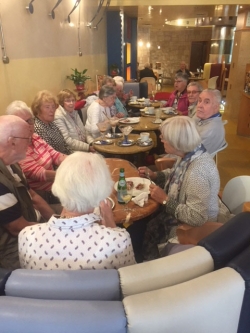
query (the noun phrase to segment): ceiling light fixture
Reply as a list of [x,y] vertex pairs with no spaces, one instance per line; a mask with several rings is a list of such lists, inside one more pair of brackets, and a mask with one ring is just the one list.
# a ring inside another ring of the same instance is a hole
[[54,11],[59,5],[62,1],[63,0],[58,0],[57,2],[49,14],[49,17],[50,15],[52,19],[55,19],[55,12]]
[[31,0],[29,4],[28,3],[28,7],[27,5],[26,8],[29,12],[29,13],[33,14],[34,10],[34,8],[32,4],[35,0]]
[[70,16],[75,10],[78,6],[80,4],[81,0],[76,0],[76,1],[72,9],[68,15],[67,18],[68,23],[70,23]]

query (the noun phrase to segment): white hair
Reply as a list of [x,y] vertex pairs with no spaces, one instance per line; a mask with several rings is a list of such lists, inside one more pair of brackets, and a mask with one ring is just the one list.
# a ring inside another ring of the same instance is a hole
[[177,117],[169,118],[162,123],[161,127],[161,131],[163,139],[167,141],[172,147],[181,152],[186,153],[193,151],[201,142],[201,138],[196,128],[195,123],[192,119],[186,116],[179,116]]
[[124,78],[121,76],[116,76],[113,78],[117,84],[118,80],[119,81],[123,83],[124,85]]
[[33,116],[31,109],[28,107],[26,103],[22,101],[17,100],[15,101],[14,101],[10,104],[8,106],[6,110],[6,114],[9,115],[13,115],[24,116],[28,113],[29,113]]
[[123,82],[121,81],[116,81],[116,86],[121,87],[122,87],[123,90]]
[[111,194],[113,186],[113,182],[107,165],[102,155],[83,152],[76,152],[66,158],[61,164],[57,170],[54,182],[52,186],[52,191],[54,195],[58,197],[63,207],[69,211],[83,214],[94,208],[99,206],[100,202],[106,198]]
[[207,89],[203,90],[204,93],[208,93],[211,97],[212,96],[213,99],[216,104],[220,105],[222,99],[221,92],[219,90],[215,89]]

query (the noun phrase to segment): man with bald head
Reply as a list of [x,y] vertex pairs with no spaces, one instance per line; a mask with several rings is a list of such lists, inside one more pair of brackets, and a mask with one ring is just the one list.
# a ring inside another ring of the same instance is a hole
[[157,78],[153,71],[150,67],[150,65],[151,64],[147,63],[144,65],[144,69],[142,70],[140,70],[140,80],[145,77],[151,77],[155,78],[156,81],[157,79]]
[[31,139],[31,134],[29,126],[25,121],[18,117],[9,115],[7,116],[0,116],[0,267],[12,269],[20,267],[18,255],[18,235],[21,230],[26,227],[37,222],[40,215],[47,220],[54,212],[43,199],[28,187],[26,180],[17,162],[25,158],[27,149]]
[[203,144],[209,153],[212,154],[226,144],[225,137],[225,131],[220,112],[221,94],[219,90],[214,90],[206,89],[201,92],[199,96],[196,110],[196,114],[193,118],[196,123],[197,129],[201,137]]

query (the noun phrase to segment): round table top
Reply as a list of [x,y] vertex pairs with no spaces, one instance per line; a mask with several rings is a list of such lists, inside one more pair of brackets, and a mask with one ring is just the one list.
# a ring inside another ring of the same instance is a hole
[[[135,144],[131,146],[127,146],[123,147],[118,145],[118,141],[120,141],[124,138],[117,138],[113,139],[109,139],[112,140],[112,144],[107,145],[95,144],[95,141],[100,141],[100,138],[98,138],[92,143],[94,143],[94,147],[96,151],[107,154],[122,155],[128,155],[140,153],[149,151],[153,146],[154,145],[144,146],[140,146],[135,143]],[[129,134],[128,137],[129,140],[133,140],[137,141],[140,137],[138,134]]]
[[[142,118],[141,119],[145,118],[149,118],[151,122],[155,120],[156,119],[155,115],[149,115],[144,113],[146,112],[142,110],[144,109],[140,110]],[[173,114],[166,114],[162,111],[160,118],[163,120],[168,119],[166,118],[170,118],[177,115]]]
[[[145,107],[145,103],[143,102],[137,102],[135,103],[128,103],[128,105],[132,108],[137,108],[137,109],[139,108],[140,109]],[[156,108],[160,107],[160,101],[153,101],[155,102],[150,101],[150,105],[148,105]]]
[[140,117],[140,119],[139,123],[135,124],[132,124],[133,130],[138,132],[149,131],[154,131],[158,130],[161,124],[155,124],[154,122],[156,118],[154,117],[156,116],[148,117]]
[[[143,218],[151,214],[157,210],[159,206],[159,204],[149,196],[148,202],[142,207],[138,206],[132,201],[125,205],[123,204],[119,204],[117,200],[117,193],[114,188],[111,197],[114,201],[115,205],[113,211],[115,221],[117,224],[124,223],[126,218],[129,213],[130,215],[130,220],[128,224],[132,222]],[[122,166],[125,170],[125,177],[138,177],[138,170],[133,164],[128,161],[122,159],[112,158],[105,158],[106,162],[110,170],[113,181],[116,182],[119,180],[119,171]],[[126,208],[130,209],[128,211],[124,210]]]

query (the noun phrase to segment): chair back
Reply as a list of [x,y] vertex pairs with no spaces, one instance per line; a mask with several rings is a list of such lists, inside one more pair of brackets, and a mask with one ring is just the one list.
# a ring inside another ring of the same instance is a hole
[[159,158],[155,160],[155,164],[158,171],[161,171],[166,169],[169,168],[171,169],[176,161],[176,159],[172,158],[162,157],[164,158]]
[[145,77],[141,79],[140,82],[147,82],[148,84],[148,94],[152,95],[150,94],[152,94],[152,90],[156,90],[156,82],[155,78],[151,77]]
[[171,94],[170,92],[157,92],[155,95],[155,100],[166,100],[166,102],[169,98]]
[[237,214],[243,211],[242,210],[242,209],[244,202],[250,201],[250,176],[237,176],[239,177],[232,178],[226,185],[223,191],[222,198],[222,200],[227,206],[233,214]]
[[218,152],[219,152],[227,148],[228,144],[226,141],[225,144],[217,150],[210,155],[214,158],[216,165],[218,165]]
[[215,77],[211,77],[208,81],[208,89],[216,89],[217,87],[217,80],[219,76],[213,76]]

